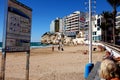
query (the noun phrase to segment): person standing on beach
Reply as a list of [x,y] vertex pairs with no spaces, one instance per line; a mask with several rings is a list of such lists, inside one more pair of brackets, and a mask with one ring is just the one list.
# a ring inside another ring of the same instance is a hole
[[52,51],[54,51],[54,45],[52,45]]
[[61,43],[61,51],[64,51],[63,46]]
[[59,50],[64,51],[62,42],[61,41],[60,39],[58,46],[58,50],[61,51]]
[[62,42],[61,41],[59,45],[60,45],[61,52],[62,51],[64,51]]
[[60,51],[60,43],[58,46],[58,50]]

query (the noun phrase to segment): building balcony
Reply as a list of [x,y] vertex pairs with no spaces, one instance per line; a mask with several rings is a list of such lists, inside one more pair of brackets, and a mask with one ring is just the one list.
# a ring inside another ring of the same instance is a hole
[[116,21],[116,24],[119,24],[120,23],[120,19],[119,21]]

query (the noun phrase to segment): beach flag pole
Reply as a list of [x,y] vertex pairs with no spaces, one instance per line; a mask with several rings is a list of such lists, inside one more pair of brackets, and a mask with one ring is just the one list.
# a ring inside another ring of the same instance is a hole
[[89,0],[89,63],[92,63],[92,28],[91,15],[92,15],[91,12],[91,0]]
[[86,63],[85,70],[84,78],[88,78],[89,74],[91,71],[94,65],[92,62],[92,21],[91,20],[92,16],[91,11],[92,13],[91,9],[92,11],[91,5],[92,7],[92,2],[93,1],[89,0],[89,63],[87,65]]

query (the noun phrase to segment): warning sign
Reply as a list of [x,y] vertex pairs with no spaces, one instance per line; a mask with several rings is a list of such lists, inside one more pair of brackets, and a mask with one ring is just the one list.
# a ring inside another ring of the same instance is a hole
[[23,52],[28,51],[30,50],[30,46],[31,32],[31,21],[32,13],[32,9],[21,3],[16,0],[8,0],[8,11],[7,18],[6,33],[6,38],[5,51],[8,52],[19,52],[19,51]]

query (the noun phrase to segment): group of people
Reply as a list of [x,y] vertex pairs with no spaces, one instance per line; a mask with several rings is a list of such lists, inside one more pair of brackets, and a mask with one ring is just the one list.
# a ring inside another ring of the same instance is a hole
[[[59,50],[64,51],[63,45],[61,41],[58,45],[58,50],[61,51]],[[52,51],[54,51],[54,44],[52,47]]]
[[103,61],[101,62],[100,71],[100,77],[106,80],[120,80],[120,57],[115,57],[113,53],[112,54],[112,50],[111,52],[107,51],[106,52],[106,53],[104,57],[103,56]]
[[59,50],[64,51],[62,42],[60,42],[58,46],[58,50],[61,51]]

